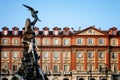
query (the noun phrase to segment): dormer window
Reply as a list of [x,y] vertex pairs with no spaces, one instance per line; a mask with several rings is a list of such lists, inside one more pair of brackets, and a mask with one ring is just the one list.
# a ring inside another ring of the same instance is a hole
[[65,35],[69,35],[69,31],[65,31],[64,34]]
[[38,35],[39,33],[39,28],[37,27],[34,28],[35,35]]
[[62,29],[57,27],[56,27],[54,28],[53,29],[53,33],[55,36],[59,35],[60,32],[58,32]]
[[16,30],[14,30],[14,35],[17,35],[18,31]]
[[117,33],[117,28],[116,27],[112,27],[111,29],[110,27],[109,34],[114,35],[118,34]]
[[54,31],[54,35],[58,35],[58,31]]
[[48,31],[44,31],[44,35],[48,35]]
[[3,30],[2,33],[4,35],[8,35],[8,32],[9,28],[5,27],[3,27],[2,30]]
[[7,35],[8,31],[6,29],[4,32],[4,35]]
[[44,28],[43,29],[44,32],[43,33],[45,36],[49,34],[49,28],[46,27]]
[[12,29],[12,34],[14,35],[18,35],[18,32],[19,28],[15,27],[13,28]]
[[35,35],[38,35],[38,31],[35,31]]
[[112,35],[116,35],[116,31],[112,31]]
[[65,27],[63,30],[63,34],[65,35],[69,35],[70,33],[70,31],[68,27]]

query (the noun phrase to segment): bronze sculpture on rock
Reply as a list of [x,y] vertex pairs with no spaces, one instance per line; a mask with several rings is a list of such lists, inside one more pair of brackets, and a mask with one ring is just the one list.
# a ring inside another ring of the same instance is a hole
[[[23,48],[23,53],[22,62],[21,66],[12,78],[12,80],[48,80],[47,76],[43,73],[39,65],[38,64],[39,57],[37,53],[36,48],[39,49],[35,44],[35,34],[32,28],[31,27],[32,25],[34,29],[34,26],[38,19],[36,11],[34,12],[36,13],[32,12],[32,14],[34,19],[32,23],[29,18],[27,19],[26,20],[25,27],[25,31],[22,38]],[[30,8],[33,12],[34,10],[34,9],[26,5],[23,5],[28,8]]]

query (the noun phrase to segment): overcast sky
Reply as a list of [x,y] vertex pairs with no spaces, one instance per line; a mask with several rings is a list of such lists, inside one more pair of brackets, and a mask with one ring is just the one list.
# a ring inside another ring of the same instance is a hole
[[39,27],[40,30],[42,30],[42,28],[46,27],[50,28],[51,31],[53,27],[58,27],[63,29],[64,27],[68,27],[72,28],[73,27],[77,31],[80,26],[82,30],[90,26],[94,25],[97,27],[95,28],[100,28],[103,30],[107,30],[112,27],[114,26],[118,28],[120,31],[120,0],[1,0],[0,3],[0,31],[4,26],[9,27],[10,31],[13,27],[18,26],[21,31],[23,27],[24,27],[26,18],[30,18],[32,20],[34,19],[32,18],[29,10],[22,6],[22,4],[25,4],[34,8],[34,9],[39,11],[38,15],[39,19],[43,22],[37,22],[35,26]]

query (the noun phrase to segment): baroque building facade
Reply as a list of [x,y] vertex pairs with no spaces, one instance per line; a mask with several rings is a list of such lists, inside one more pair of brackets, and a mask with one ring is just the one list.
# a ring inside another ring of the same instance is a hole
[[[41,31],[38,27],[33,28],[36,36],[35,38],[36,40],[36,44],[40,50],[41,51],[37,51],[37,52],[40,57],[39,64],[41,67],[43,72],[48,75],[49,80],[87,80],[91,79],[96,80],[106,80],[111,80],[111,74],[114,73],[119,74],[120,70],[120,31],[115,27],[113,27],[108,30],[103,30],[95,28],[95,26],[91,26],[87,28],[82,30],[78,30],[76,31],[68,27],[64,27],[62,31],[61,28],[55,27],[50,31],[48,27],[44,27]],[[3,27],[1,32],[0,33],[0,65],[1,73],[2,75],[7,74],[14,74],[20,66],[21,64],[22,52],[23,54],[22,36],[24,33],[24,28],[21,30],[17,27],[12,28],[12,30],[8,30],[10,29],[6,27]]]

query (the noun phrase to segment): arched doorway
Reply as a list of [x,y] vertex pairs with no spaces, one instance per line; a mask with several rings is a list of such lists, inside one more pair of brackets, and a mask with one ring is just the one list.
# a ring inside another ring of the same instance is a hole
[[82,78],[78,79],[81,80],[85,80]]
[[68,78],[64,78],[63,80],[70,80]]
[[92,80],[96,80],[93,78],[89,79]]
[[104,78],[103,78],[102,80],[108,80]]
[[9,80],[7,78],[3,78],[2,80]]

